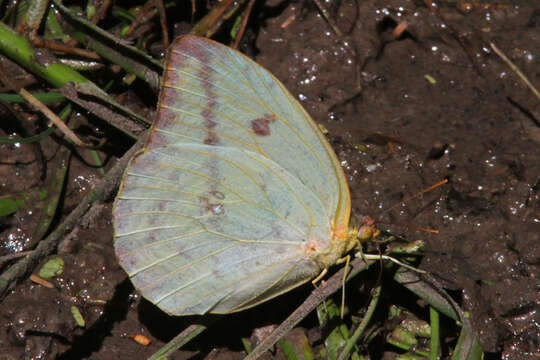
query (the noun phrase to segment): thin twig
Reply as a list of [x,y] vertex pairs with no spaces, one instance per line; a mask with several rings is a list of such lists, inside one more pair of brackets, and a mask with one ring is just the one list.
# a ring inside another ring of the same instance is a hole
[[255,3],[255,0],[250,0],[244,12],[242,19],[242,23],[240,28],[238,31],[236,36],[232,47],[235,49],[238,49],[241,40],[243,36],[247,26],[250,16],[253,7]]
[[320,0],[313,0],[320,12],[323,16],[324,18],[330,26],[333,31],[338,37],[342,38],[343,34],[337,25],[337,24],[333,18],[331,17],[329,12],[324,6]]
[[42,102],[24,88],[19,86],[7,73],[3,68],[0,68],[0,73],[1,81],[5,83],[12,91],[19,93],[20,96],[49,119],[59,129],[75,144],[78,146],[86,146],[64,122]]
[[443,22],[450,31],[450,35],[456,40],[465,53],[479,76],[483,77],[482,69],[479,65],[477,61],[475,56],[470,48],[470,44],[466,38],[453,26],[451,21],[450,21],[440,12],[436,2],[433,0],[424,0],[424,3],[429,10],[438,18]]
[[101,56],[98,54],[96,52],[67,45],[59,43],[52,41],[42,39],[38,37],[34,37],[31,42],[37,47],[44,47],[49,49],[79,56],[95,60],[102,60]]
[[222,2],[218,3],[201,19],[194,25],[190,31],[191,34],[201,36],[210,37],[218,31],[223,22],[235,14],[245,2],[247,0],[240,0],[236,1],[232,0],[223,0]]
[[112,3],[111,0],[106,0],[101,2],[101,4],[95,13],[91,20],[92,23],[96,25],[104,18],[107,11]]
[[19,95],[22,97],[30,104],[38,110],[44,115],[77,146],[81,146],[86,147],[87,145],[77,137],[77,136],[61,119],[44,104],[24,88],[19,89]]
[[[170,43],[167,28],[166,15],[165,8],[164,4],[162,0],[150,0],[145,3],[143,9],[139,13],[128,30],[127,29],[126,35],[131,35],[135,29],[143,20],[150,10],[155,7],[158,11],[160,19],[160,23],[162,30],[164,48],[168,48]],[[150,19],[145,19],[146,21]]]
[[42,278],[37,275],[33,274],[31,274],[29,278],[30,278],[31,281],[42,286],[52,289],[55,287],[54,284],[47,280]]
[[175,352],[181,347],[190,341],[201,333],[206,330],[213,321],[211,319],[208,323],[204,324],[193,324],[188,327],[170,341],[151,356],[148,360],[158,360],[167,359]]
[[521,71],[501,50],[497,48],[495,44],[491,42],[490,45],[491,47],[494,51],[520,78],[533,93],[539,100],[540,98],[540,93],[528,79]]
[[24,251],[16,253],[14,253],[6,255],[0,257],[0,266],[1,266],[5,263],[14,259],[15,259],[29,255],[34,251],[32,250],[28,251]]

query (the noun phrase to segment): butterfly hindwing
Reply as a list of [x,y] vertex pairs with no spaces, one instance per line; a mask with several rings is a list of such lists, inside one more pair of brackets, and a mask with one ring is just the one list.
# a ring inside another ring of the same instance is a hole
[[256,153],[228,147],[181,143],[147,151],[133,160],[125,176],[123,187],[115,204],[116,251],[120,261],[136,287],[145,297],[171,314],[201,314],[209,311],[223,313],[234,311],[278,295],[309,280],[323,269],[306,255],[307,239],[315,240],[319,243],[329,242],[331,230],[321,202],[309,189],[279,165]]

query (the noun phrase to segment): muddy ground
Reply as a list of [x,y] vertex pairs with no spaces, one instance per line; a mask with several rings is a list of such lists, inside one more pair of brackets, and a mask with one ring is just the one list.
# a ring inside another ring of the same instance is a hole
[[[242,49],[279,78],[314,118],[328,130],[328,136],[348,176],[355,214],[370,215],[383,227],[410,240],[423,239],[427,243],[420,267],[435,275],[470,315],[488,359],[537,359],[540,352],[540,194],[540,101],[490,47],[491,41],[517,65],[536,87],[540,87],[540,9],[531,2],[464,3],[441,2],[435,12],[419,1],[344,1],[331,4],[330,14],[342,36],[336,35],[312,2],[267,1],[255,5]],[[149,356],[193,319],[170,318],[139,297],[116,262],[112,245],[111,202],[95,207],[58,247],[66,265],[64,273],[53,280],[56,289],[46,288],[25,279],[0,303],[0,359],[45,358],[139,359]],[[253,329],[281,322],[311,290],[307,288],[227,319],[175,357],[242,358],[241,337],[250,337]],[[38,185],[44,163],[48,174],[59,165],[60,143],[54,137],[43,140],[40,150],[31,145],[0,144],[0,196]],[[86,151],[77,151],[70,159],[68,180],[61,206],[61,219],[69,214],[102,174],[89,165]],[[41,214],[39,204],[1,221],[1,255],[23,251]],[[150,117],[156,101],[148,89],[125,92],[120,99],[137,105],[137,110]],[[102,154],[109,168],[130,145],[128,140],[111,139]],[[2,112],[1,136],[25,132]],[[446,178],[449,183],[403,205],[399,202]],[[86,328],[77,327],[69,310],[74,303],[79,307],[86,321]],[[143,348],[128,337],[140,333],[152,339],[152,345]],[[189,20],[170,17],[171,31],[189,28]],[[94,127],[85,132],[107,132],[95,118]],[[415,227],[438,229],[439,234],[410,230]],[[397,35],[393,32],[401,22],[408,22],[405,31]],[[301,324],[309,332],[314,321]],[[38,160],[37,153],[42,153],[45,161]]]

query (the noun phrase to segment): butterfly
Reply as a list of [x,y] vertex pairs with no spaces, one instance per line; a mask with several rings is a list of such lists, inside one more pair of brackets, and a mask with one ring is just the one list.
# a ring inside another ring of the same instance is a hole
[[346,178],[334,151],[309,115],[278,79],[252,60],[233,49],[208,39],[189,35],[176,39],[168,54],[158,105],[158,116],[144,149],[132,159],[126,170],[113,209],[115,251],[120,262],[139,293],[170,315],[183,315],[236,312],[255,306],[310,281],[356,246],[358,230],[349,227],[351,200]]

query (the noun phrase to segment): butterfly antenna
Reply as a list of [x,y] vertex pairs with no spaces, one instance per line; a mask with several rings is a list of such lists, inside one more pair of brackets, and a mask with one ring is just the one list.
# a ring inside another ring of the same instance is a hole
[[392,141],[389,141],[387,144],[392,154],[395,155],[396,153],[396,151]]
[[447,183],[449,179],[444,179],[431,186],[408,198],[394,205],[380,213],[379,215],[381,215],[397,207],[423,195],[424,194],[437,188]]
[[439,233],[439,230],[437,229],[433,229],[421,227],[413,226],[409,225],[405,225],[407,229],[420,231],[437,234]]
[[377,145],[387,145],[392,153],[395,154],[396,152],[394,144],[399,144],[404,145],[411,148],[420,153],[429,151],[423,146],[406,141],[397,137],[390,136],[385,134],[370,130],[362,128],[355,128],[349,131],[352,133],[363,134],[365,137],[364,141]]
[[[448,182],[448,179],[444,179],[431,186],[408,198],[402,201],[379,213],[379,218],[383,214],[391,210],[416,198],[420,197],[420,196],[441,186]],[[402,224],[392,224],[399,226],[404,227],[410,230],[415,230],[436,234],[440,233],[438,229],[425,228],[412,225]],[[378,224],[385,224],[382,222],[378,222]]]

